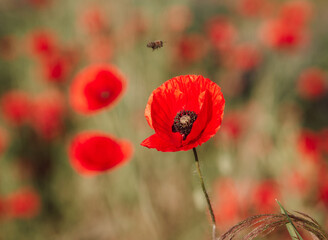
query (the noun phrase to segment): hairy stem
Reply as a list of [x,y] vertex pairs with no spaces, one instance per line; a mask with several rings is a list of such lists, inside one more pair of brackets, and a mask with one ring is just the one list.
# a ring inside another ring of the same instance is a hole
[[208,207],[211,217],[213,227],[212,230],[212,239],[215,240],[216,238],[216,222],[214,213],[212,207],[210,199],[205,186],[203,177],[201,171],[198,157],[197,153],[196,148],[193,148],[193,153],[195,158],[195,162],[199,178],[201,184],[202,190],[206,199]]

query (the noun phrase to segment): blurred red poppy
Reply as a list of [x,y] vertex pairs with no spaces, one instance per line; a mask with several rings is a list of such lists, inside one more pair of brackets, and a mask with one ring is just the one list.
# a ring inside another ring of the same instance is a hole
[[318,192],[318,200],[323,203],[326,208],[328,208],[328,185],[327,181],[323,182],[320,182]]
[[315,68],[310,68],[303,71],[300,76],[297,83],[297,89],[299,93],[303,98],[308,99],[312,99],[320,97],[327,91],[328,82],[327,81],[325,71],[324,73],[321,69]]
[[215,194],[214,203],[214,211],[215,217],[219,227],[220,227],[221,231],[225,231],[239,220],[242,214],[241,209],[242,205],[240,201],[240,192],[237,188],[236,183],[229,179],[220,179],[216,186],[214,194]]
[[176,33],[180,33],[187,29],[190,25],[192,21],[193,17],[192,13],[189,7],[185,5],[172,5],[165,11],[163,17],[165,20],[163,21],[164,25],[164,26],[168,31]]
[[324,152],[322,153],[328,154],[328,129],[327,127],[323,129],[320,132],[320,149]]
[[31,116],[31,123],[34,128],[39,135],[43,138],[49,140],[54,138],[58,136],[61,132],[63,127],[63,123],[65,111],[65,107],[64,98],[59,92],[53,91],[49,91],[41,95],[36,97],[33,104],[33,113]]
[[6,209],[5,200],[3,197],[0,197],[0,220],[4,217],[6,213]]
[[275,199],[279,199],[280,195],[280,193],[277,184],[272,180],[265,180],[261,182],[254,188],[254,191],[252,197],[253,204],[252,204],[255,208],[256,213],[264,214],[265,213],[270,213],[274,212],[277,207],[277,205]]
[[318,201],[321,202],[328,210],[328,169],[326,164],[320,164],[319,166],[318,164],[318,169],[316,177],[317,182],[316,186],[312,186],[317,188],[317,197],[316,195]]
[[226,135],[227,139],[226,137],[225,140],[238,140],[240,137],[244,129],[245,123],[245,117],[243,116],[243,112],[236,111],[234,112],[230,112],[225,114],[225,117],[220,131],[222,132],[221,136],[224,135]]
[[301,47],[305,45],[308,39],[308,36],[305,28],[301,28],[289,22],[285,22],[284,20],[280,19],[277,19],[268,21],[264,24],[260,30],[260,36],[262,41],[269,47],[279,50],[294,50]]
[[256,17],[261,16],[268,15],[272,9],[271,3],[267,0],[239,0],[241,1],[237,1],[237,7],[240,13],[245,16],[250,17]]
[[229,51],[225,52],[224,51],[224,56],[222,58],[226,65],[230,68],[231,68],[242,71],[246,71],[251,70],[255,68],[260,64],[261,60],[261,55],[258,49],[253,45],[248,43],[243,43],[245,44],[240,44],[232,47]]
[[70,161],[74,169],[81,174],[86,175],[93,175],[101,173],[119,166],[125,163],[131,158],[133,150],[132,144],[128,141],[124,140],[115,140],[112,136],[99,132],[94,132],[90,131],[88,132],[83,132],[76,135],[72,141],[69,147],[69,153]]
[[312,6],[310,2],[305,0],[294,0],[286,2],[281,8],[280,11],[280,19],[281,19],[288,24],[291,24],[295,26],[302,27],[310,20],[312,13]]
[[237,31],[230,21],[223,17],[214,17],[209,20],[206,24],[207,33],[209,37],[210,40],[215,48],[220,51],[226,50],[230,48],[236,39],[237,37]]
[[188,34],[190,35],[185,35],[180,38],[175,45],[174,54],[174,59],[178,61],[180,62],[178,63],[185,64],[192,63],[197,61],[201,61],[202,58],[206,55],[207,51],[206,40],[199,34]]
[[149,99],[145,111],[145,116],[148,122],[149,126],[155,130],[155,134],[144,140],[140,145],[150,148],[155,148],[160,151],[167,152],[171,152],[183,150],[185,151],[191,149],[200,145],[213,137],[220,127],[222,120],[225,101],[220,88],[217,84],[206,78],[200,75],[186,75],[173,78],[167,81],[158,88],[154,90]]
[[74,79],[70,88],[70,102],[73,109],[78,112],[84,114],[90,114],[100,110],[106,107],[113,106],[116,101],[121,97],[125,89],[126,83],[125,78],[116,67],[108,64],[95,64],[85,68],[76,75]]
[[314,132],[310,130],[303,130],[299,135],[297,140],[297,144],[299,152],[301,155],[303,159],[309,160],[316,163],[320,161],[321,157],[320,146],[320,140],[319,135]]
[[41,63],[43,75],[43,77],[46,81],[50,82],[59,83],[63,82],[67,79],[71,69],[71,67],[68,56],[66,56],[59,54],[55,54],[51,56],[50,56],[42,61]]
[[31,102],[29,97],[25,92],[17,90],[13,90],[4,94],[1,98],[1,106],[2,114],[5,120],[10,124],[17,126],[22,125],[22,124],[27,122],[30,116],[31,112]]
[[83,11],[81,16],[79,20],[80,24],[85,31],[91,34],[95,34],[105,30],[106,29],[108,25],[107,21],[105,17],[106,15],[102,8],[100,6],[94,5],[95,6],[90,6]]
[[33,55],[37,57],[41,57],[42,58],[50,56],[58,50],[58,46],[57,41],[55,37],[51,32],[44,30],[39,30],[32,33],[31,33],[29,41],[30,41],[29,46]]
[[41,205],[41,201],[39,195],[35,190],[29,188],[25,188],[11,194],[5,198],[6,214],[9,218],[23,218],[21,219],[31,218],[35,217],[40,211]]
[[[310,189],[311,189],[311,185],[309,179],[309,177],[304,173],[300,171],[287,169],[288,172],[286,177],[285,175],[284,178],[286,181],[286,187],[289,193],[289,194],[297,192],[295,193],[297,193],[303,197],[305,197],[306,194],[308,194]],[[311,178],[312,178],[312,174],[310,177]]]

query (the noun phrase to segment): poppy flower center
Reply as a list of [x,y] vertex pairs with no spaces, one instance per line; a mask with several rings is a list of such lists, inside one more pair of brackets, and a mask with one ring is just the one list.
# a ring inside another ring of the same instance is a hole
[[104,99],[105,100],[109,98],[110,94],[110,92],[108,91],[102,91],[100,95],[101,99]]
[[178,132],[183,136],[183,140],[186,140],[186,138],[189,134],[191,131],[193,124],[197,118],[197,114],[195,112],[187,110],[183,110],[179,112],[178,112],[174,119],[174,122],[172,126],[172,132]]

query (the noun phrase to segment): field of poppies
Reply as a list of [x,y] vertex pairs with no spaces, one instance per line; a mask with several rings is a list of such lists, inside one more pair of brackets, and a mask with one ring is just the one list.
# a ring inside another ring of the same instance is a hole
[[[277,214],[271,219],[253,223],[244,222],[230,239],[292,239],[285,225],[289,220],[282,215],[277,200],[288,210],[302,239],[328,239],[328,192],[328,2],[323,0],[181,0],[177,1],[131,0],[0,0],[0,240],[34,239],[79,240],[194,240],[225,239],[223,234],[240,221],[259,214]],[[318,227],[308,216],[314,218],[322,228]],[[213,223],[216,227],[214,238],[212,229]]]

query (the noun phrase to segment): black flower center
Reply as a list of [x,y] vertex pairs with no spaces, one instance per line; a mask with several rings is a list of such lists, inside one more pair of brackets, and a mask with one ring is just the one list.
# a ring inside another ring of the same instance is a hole
[[197,118],[197,114],[195,112],[187,110],[183,110],[179,112],[178,112],[174,119],[174,122],[172,126],[172,132],[178,132],[183,136],[183,140],[186,140],[186,137],[190,134],[193,124]]

